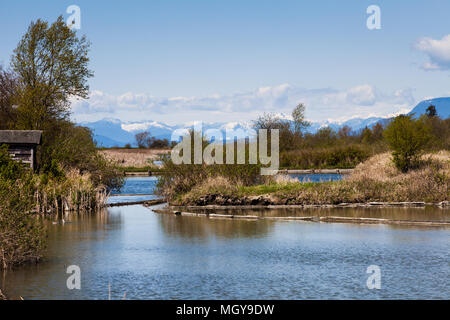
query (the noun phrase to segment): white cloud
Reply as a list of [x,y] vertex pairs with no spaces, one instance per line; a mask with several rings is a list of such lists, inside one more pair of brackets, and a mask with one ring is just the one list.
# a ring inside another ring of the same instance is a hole
[[445,36],[441,40],[437,40],[430,38],[425,37],[420,39],[416,42],[414,47],[418,50],[423,52],[428,55],[429,61],[425,63],[422,67],[426,70],[446,70],[450,69],[450,34]]
[[361,85],[356,87],[350,88],[347,92],[346,96],[349,102],[353,104],[360,105],[370,106],[374,104],[376,100],[374,89],[372,86],[368,85]]
[[75,100],[72,105],[74,116],[77,120],[91,121],[106,117],[114,117],[129,121],[155,120],[176,123],[199,120],[219,122],[234,121],[245,121],[253,119],[265,112],[272,112],[289,116],[293,108],[299,103],[304,103],[306,107],[306,115],[309,120],[316,121],[322,121],[326,119],[343,120],[355,117],[383,116],[412,108],[415,102],[411,89],[402,89],[389,93],[383,92],[368,84],[364,84],[341,90],[331,88],[311,89],[301,88],[287,84],[283,84],[276,86],[259,88],[253,91],[239,92],[228,95],[215,95],[200,97],[155,97],[151,95],[127,93],[117,96],[109,95],[99,91],[93,91],[89,100]]

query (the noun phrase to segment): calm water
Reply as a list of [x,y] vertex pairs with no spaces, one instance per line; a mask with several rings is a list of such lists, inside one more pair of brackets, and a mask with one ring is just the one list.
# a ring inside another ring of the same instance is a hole
[[289,176],[296,178],[300,181],[303,182],[323,182],[334,181],[338,181],[343,179],[343,175],[341,174],[336,174],[332,173],[334,174],[289,174]]
[[149,177],[145,176],[143,177],[130,177],[126,178],[123,187],[118,191],[114,191],[111,193],[112,195],[127,194],[135,194],[133,195],[142,194],[151,194],[153,193],[158,180],[158,177],[153,176]]
[[[50,235],[47,259],[40,264],[9,271],[0,278],[0,285],[8,295],[36,299],[108,299],[108,284],[110,284],[112,299],[121,299],[125,293],[128,299],[365,299],[379,298],[398,299],[406,298],[449,299],[450,253],[449,248],[450,230],[446,228],[401,227],[392,225],[371,225],[330,223],[235,220],[226,220],[158,214],[140,205],[109,209],[95,214],[76,215],[68,217],[71,223],[60,225],[49,224]],[[415,219],[448,220],[450,210],[400,209],[391,209],[315,211],[319,215],[330,214],[380,216],[398,214]],[[381,269],[381,290],[369,290],[366,286],[368,265],[378,265]],[[78,265],[81,269],[81,290],[68,290],[66,268],[70,265]],[[144,184],[145,178],[151,183],[151,177],[128,179],[128,188],[141,188],[132,184]],[[281,215],[285,213],[271,211],[259,212],[268,215]],[[286,214],[311,215],[300,210]]]
[[126,178],[124,186],[122,187],[120,191],[115,190],[111,192],[111,197],[107,201],[107,203],[135,202],[136,201],[153,200],[159,197],[153,194],[155,188],[158,180],[158,178],[153,176],[151,177],[145,176],[147,177],[134,177]]

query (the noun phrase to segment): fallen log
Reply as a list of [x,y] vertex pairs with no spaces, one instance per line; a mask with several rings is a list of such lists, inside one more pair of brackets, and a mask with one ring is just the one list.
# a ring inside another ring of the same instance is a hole
[[164,203],[167,201],[164,199],[156,199],[154,200],[147,200],[128,202],[122,202],[106,204],[105,207],[116,207],[123,206],[138,205],[140,204],[146,206],[146,207]]

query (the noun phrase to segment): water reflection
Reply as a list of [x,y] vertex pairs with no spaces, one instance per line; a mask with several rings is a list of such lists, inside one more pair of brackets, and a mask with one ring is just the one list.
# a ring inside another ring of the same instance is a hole
[[145,195],[152,194],[155,188],[158,181],[158,177],[152,176],[145,176],[143,177],[126,177],[123,187],[119,190],[113,190],[111,194],[116,195],[122,194],[123,195]]
[[186,211],[202,213],[213,213],[233,215],[253,215],[269,217],[289,217],[334,216],[360,218],[372,218],[397,220],[418,221],[429,221],[450,222],[450,209],[431,207],[422,207],[418,208],[410,207],[394,207],[372,208],[367,208],[280,208],[272,209],[268,208],[262,209],[185,209]]
[[290,176],[297,179],[302,182],[313,182],[315,183],[333,181],[339,181],[343,179],[344,175],[340,174],[330,173],[331,174],[321,173],[315,173],[313,174],[287,174]]
[[[97,212],[66,215],[66,224],[54,224],[52,220],[46,221],[49,232],[49,244],[45,260],[37,265],[29,265],[0,274],[0,288],[11,297],[22,296],[26,299],[107,299],[109,283],[113,299],[121,299],[126,291],[128,299],[351,299],[407,298],[449,299],[450,253],[448,249],[449,228],[428,228],[409,226],[324,223],[293,221],[218,219],[202,217],[188,217],[154,213],[151,209],[135,205],[108,209]],[[270,210],[217,210],[213,213],[273,216],[332,216],[365,217],[423,221],[449,221],[449,210],[434,208],[350,208],[292,209]],[[129,178],[123,193],[137,192],[143,194],[153,190],[156,179],[151,177]],[[382,272],[382,290],[368,290],[366,268],[372,264],[380,265]],[[69,265],[79,265],[82,273],[82,290],[68,290],[66,269]]]
[[217,219],[198,217],[187,217],[164,214],[158,215],[158,221],[162,229],[168,236],[175,237],[204,239],[209,239],[213,237],[226,238],[254,238],[263,237],[270,233],[273,229],[273,222],[267,221],[262,221]]
[[[448,287],[449,272],[448,229],[403,228],[399,230],[387,225],[367,225],[330,223],[233,220],[158,214],[147,208],[138,205],[110,209],[101,212],[67,216],[69,223],[54,225],[49,221],[50,238],[47,257],[42,263],[6,272],[0,278],[0,287],[11,297],[22,296],[27,299],[107,299],[109,282],[111,286],[113,299],[121,299],[126,291],[128,299],[313,299],[342,298],[353,299],[376,298],[449,298]],[[366,268],[372,264],[380,265],[383,273],[383,290],[368,290],[365,285],[367,279]],[[66,286],[68,265],[79,265],[82,273],[82,290],[68,290]],[[359,211],[344,209],[340,213],[361,214]],[[430,216],[442,214],[418,209],[414,212],[426,212]],[[366,213],[388,214],[390,210],[372,211]],[[320,213],[336,214],[331,208]],[[269,210],[263,214],[281,214]]]

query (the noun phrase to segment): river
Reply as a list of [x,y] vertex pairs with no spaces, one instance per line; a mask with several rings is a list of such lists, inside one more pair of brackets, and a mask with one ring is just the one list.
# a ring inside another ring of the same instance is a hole
[[[27,299],[150,299],[417,299],[449,299],[450,257],[449,247],[450,231],[449,227],[418,227],[378,224],[323,223],[299,221],[241,220],[178,216],[158,213],[139,205],[105,209],[96,213],[67,216],[68,224],[49,224],[49,246],[44,261],[36,265],[30,265],[6,272],[0,277],[0,286],[11,298],[21,296]],[[448,221],[450,214],[449,209],[397,208],[377,209],[327,209],[326,215],[391,216],[398,214],[404,219]],[[138,197],[150,197],[156,181],[154,177],[128,178],[121,197],[133,201],[131,194],[144,194]],[[66,283],[68,277],[67,266],[78,265],[81,271],[81,289],[68,290]],[[381,289],[368,289],[366,282],[369,276],[366,269],[373,264],[380,268]],[[283,214],[283,212],[265,211],[266,215]],[[304,214],[297,209],[299,216]]]

